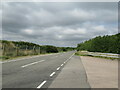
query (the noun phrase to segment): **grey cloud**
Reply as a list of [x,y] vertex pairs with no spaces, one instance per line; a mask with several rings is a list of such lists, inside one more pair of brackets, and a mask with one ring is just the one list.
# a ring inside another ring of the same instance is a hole
[[58,2],[57,3],[53,3],[45,2],[47,3],[37,2],[21,2],[17,3],[11,2],[9,3],[5,2],[7,3],[3,3],[3,18],[2,22],[3,28],[3,39],[14,40],[24,40],[31,41],[35,43],[44,44],[51,44],[59,46],[74,46],[78,43],[89,39],[95,36],[102,35],[110,34],[114,34],[117,33],[117,14],[118,16],[117,9],[118,8],[117,3],[110,2],[112,3],[92,3],[94,2],[88,3],[81,3],[83,2],[78,3],[74,3],[66,2],[62,3]]

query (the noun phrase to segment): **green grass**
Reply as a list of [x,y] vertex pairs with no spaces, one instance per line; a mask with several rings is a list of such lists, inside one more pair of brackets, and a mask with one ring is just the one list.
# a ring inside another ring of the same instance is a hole
[[96,56],[92,56],[91,54],[91,57],[95,57],[99,58],[108,59],[115,60],[119,58],[116,58],[108,57]]
[[0,61],[4,61],[9,60],[20,58],[32,56],[41,55],[52,54],[56,54],[54,53],[47,53],[43,54],[39,54],[29,55],[15,56],[0,56]]
[[5,60],[11,58],[8,56],[0,56],[0,60]]
[[97,56],[87,55],[89,54],[79,51],[75,53],[75,55],[80,56],[87,56],[99,58],[107,59],[116,60],[116,59],[119,60],[118,58],[107,57]]

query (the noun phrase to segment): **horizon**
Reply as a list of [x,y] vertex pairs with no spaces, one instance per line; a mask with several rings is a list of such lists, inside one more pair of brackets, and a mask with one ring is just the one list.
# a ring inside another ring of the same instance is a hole
[[51,45],[59,47],[75,47],[80,43],[95,37],[97,36],[112,35],[117,34],[118,32],[118,7],[117,2],[76,2],[48,2],[50,3],[42,2],[14,2],[4,2],[2,12],[3,10],[3,39],[13,41],[22,41],[35,43],[41,45]]
[[[20,40],[22,41],[19,41],[15,40],[17,41],[12,40],[12,41],[16,42],[26,42],[31,43],[42,46],[47,46],[48,45],[49,46],[62,47],[70,47],[68,46],[56,46],[51,44],[51,46],[50,44],[46,44],[42,45],[42,44],[35,43],[28,41],[24,41]],[[79,43],[77,44],[76,45],[76,46],[70,48],[76,48],[78,44],[81,44]],[[11,40],[0,40],[3,41],[11,41]],[[93,39],[97,37],[100,37],[98,36],[95,37],[90,39]],[[113,34],[115,35],[120,34],[120,33],[116,33],[118,34]],[[108,35],[109,36],[114,36],[112,35]],[[85,40],[87,41],[91,40],[89,39],[90,40]],[[82,43],[86,42],[84,41],[85,42],[80,42]],[[106,35],[104,35],[104,36],[108,36]],[[101,37],[103,37],[102,35]]]

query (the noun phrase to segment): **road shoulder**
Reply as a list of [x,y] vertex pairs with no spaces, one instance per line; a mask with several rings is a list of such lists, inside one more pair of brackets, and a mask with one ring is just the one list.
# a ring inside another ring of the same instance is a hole
[[68,62],[64,67],[60,73],[55,79],[49,87],[50,88],[90,88],[89,83],[87,81],[86,73],[82,63],[79,57],[80,56],[76,56],[74,55]]
[[117,60],[113,60],[98,58],[86,56],[80,56],[81,59],[87,74],[89,85],[90,83],[91,88],[118,88],[118,62]]

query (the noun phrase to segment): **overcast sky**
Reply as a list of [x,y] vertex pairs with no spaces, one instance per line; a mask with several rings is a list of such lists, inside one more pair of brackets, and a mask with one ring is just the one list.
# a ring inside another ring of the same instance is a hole
[[118,33],[118,25],[117,27],[118,21],[118,4],[113,2],[96,2],[98,3],[90,2],[84,2],[86,3],[78,2],[74,2],[76,3],[70,2],[44,2],[46,3],[38,2],[10,2],[4,2],[3,5],[2,11],[3,13],[2,17],[3,21],[2,20],[3,28],[2,26],[3,34],[3,39],[8,40],[18,40],[27,41],[35,43],[44,45],[49,44],[47,45],[64,46],[75,46],[79,43],[92,38],[96,36],[102,35],[112,35]]

